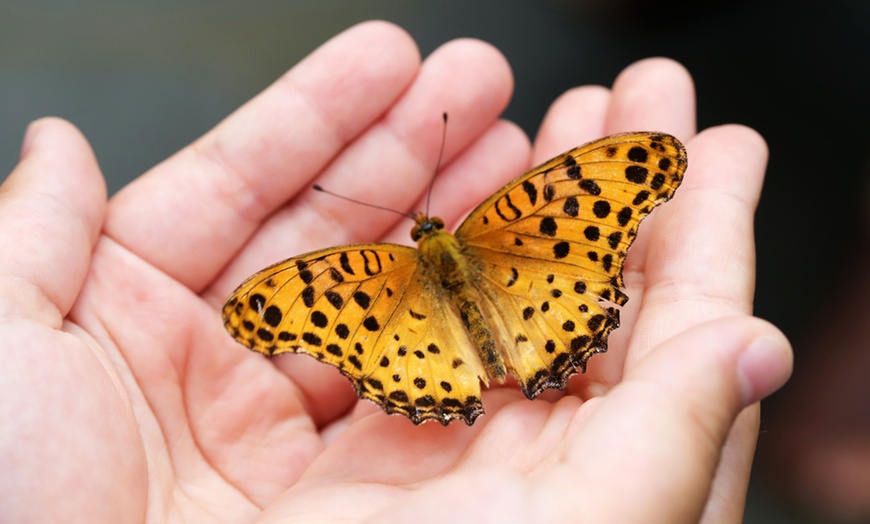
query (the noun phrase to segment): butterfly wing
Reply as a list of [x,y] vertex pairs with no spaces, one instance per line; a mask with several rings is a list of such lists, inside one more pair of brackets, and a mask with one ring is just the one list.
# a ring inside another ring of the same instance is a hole
[[658,205],[670,199],[681,182],[687,163],[685,148],[675,137],[660,133],[628,133],[613,136],[578,147],[539,166],[515,180],[477,207],[461,225],[456,235],[464,245],[464,253],[476,265],[482,310],[491,319],[506,355],[506,364],[517,376],[526,395],[531,399],[547,388],[563,389],[576,368],[583,370],[592,353],[606,351],[607,336],[618,324],[618,310],[605,304],[624,305],[622,270],[626,254],[635,237],[641,220]]
[[483,368],[441,287],[421,269],[416,249],[390,244],[364,244],[327,249],[292,258],[267,268],[248,279],[233,292],[223,307],[224,326],[236,340],[255,351],[271,356],[286,352],[305,353],[336,367],[350,380],[357,394],[378,404],[388,413],[402,413],[417,424],[433,418],[446,425],[453,419],[461,419],[470,425],[483,410],[480,400],[480,380],[486,378]]

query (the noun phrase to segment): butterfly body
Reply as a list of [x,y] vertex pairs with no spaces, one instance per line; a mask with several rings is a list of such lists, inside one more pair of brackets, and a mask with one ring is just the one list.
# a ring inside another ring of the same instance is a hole
[[400,413],[417,423],[435,419],[445,425],[458,418],[471,425],[482,412],[480,386],[513,374],[527,397],[533,399],[545,389],[565,389],[569,376],[584,370],[591,355],[606,351],[608,334],[620,324],[617,308],[629,299],[623,292],[622,266],[641,220],[657,205],[671,198],[686,168],[685,148],[674,137],[660,133],[627,133],[586,144],[546,162],[506,185],[474,210],[453,235],[445,231],[443,220],[416,213],[411,234],[417,249],[395,244],[364,244],[335,247],[297,256],[266,268],[239,285],[223,307],[224,326],[238,342],[269,357],[285,352],[305,353],[338,368],[351,382],[358,396],[377,402],[387,413]]
[[476,292],[483,284],[478,271],[463,253],[463,244],[455,236],[443,230],[444,222],[438,217],[430,217],[418,213],[415,217],[416,226],[412,228],[411,237],[418,242],[421,272],[433,276],[432,281],[439,282],[455,314],[459,315],[472,343],[477,350],[480,362],[486,372],[482,379],[487,386],[490,378],[502,381],[506,374],[505,364],[500,354],[491,328],[477,305],[481,300],[481,296]]

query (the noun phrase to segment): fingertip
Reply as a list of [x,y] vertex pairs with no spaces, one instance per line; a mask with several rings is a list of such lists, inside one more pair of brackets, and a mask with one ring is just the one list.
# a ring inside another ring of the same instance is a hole
[[348,29],[331,40],[327,44],[333,41],[347,39],[352,40],[355,46],[362,45],[367,48],[374,47],[379,47],[389,50],[390,61],[394,63],[412,63],[418,66],[421,61],[421,54],[418,46],[411,34],[401,27],[385,20],[372,20],[360,23]]
[[731,155],[740,154],[740,160],[748,160],[765,165],[769,155],[769,149],[766,141],[762,135],[754,129],[744,125],[731,123],[707,128],[698,134],[694,141],[704,143],[711,142],[719,145],[720,153]]
[[689,174],[686,180],[686,187],[702,187],[733,195],[754,210],[759,198],[769,154],[767,143],[763,137],[755,130],[746,126],[737,124],[726,124],[705,129],[687,144],[689,160]]
[[[514,90],[514,79],[511,67],[506,57],[493,44],[474,38],[460,38],[448,42],[435,49],[424,62],[438,65],[433,70],[434,74],[442,78],[440,85],[434,85],[429,88],[452,90],[453,107],[444,108],[451,116],[451,127],[454,132],[460,127],[465,125],[464,116],[472,114],[500,114],[506,107]],[[488,93],[487,97],[481,98],[478,94],[479,90]],[[463,87],[474,83],[477,89],[468,89]],[[456,95],[464,95],[461,99]]]
[[691,82],[692,80],[691,75],[687,68],[677,61],[667,57],[649,57],[635,62],[626,67],[618,76],[615,85],[622,82],[628,81],[635,77],[640,77],[648,80],[658,78],[663,80]]
[[447,42],[436,49],[432,54],[443,52],[458,53],[464,56],[471,61],[490,61],[493,67],[498,67],[497,72],[508,75],[499,80],[506,80],[513,84],[512,69],[508,60],[499,48],[488,42],[480,39],[468,37],[454,39]]
[[350,32],[371,33],[380,36],[394,37],[406,40],[411,43],[414,43],[413,37],[404,29],[400,26],[386,20],[380,19],[374,19],[361,22],[350,27],[341,34],[352,33]]
[[40,120],[35,120],[28,125],[25,131],[19,155],[19,161],[23,160],[28,154],[31,149],[32,144],[41,127]]
[[[421,54],[415,41],[405,30],[391,23],[377,20],[364,22],[353,26],[325,42],[285,74],[276,84],[293,86],[289,93],[279,90],[280,97],[268,96],[274,91],[270,88],[255,98],[270,106],[287,107],[299,97],[305,110],[315,109],[309,118],[314,117],[328,128],[328,140],[337,140],[337,147],[351,140],[380,117],[413,81],[421,66]],[[249,116],[261,121],[263,116],[262,111],[251,111]],[[298,119],[300,115],[289,115]],[[298,122],[291,123],[298,127]]]
[[362,44],[366,46],[382,46],[394,51],[398,51],[404,54],[409,54],[419,63],[421,59],[419,49],[415,40],[406,30],[395,24],[385,20],[370,20],[355,24],[324,43],[321,47],[325,47],[337,44],[341,45],[347,40],[358,46]]
[[613,97],[608,116],[607,128],[609,133],[630,131],[657,130],[672,134],[683,140],[687,140],[696,133],[695,100],[694,84],[690,73],[683,65],[669,58],[656,57],[642,60],[630,65],[619,74],[613,84]]
[[680,390],[692,397],[692,402],[727,408],[731,403],[727,399],[737,400],[731,405],[730,416],[735,416],[745,407],[771,394],[784,384],[791,374],[792,364],[791,346],[780,330],[765,320],[745,315],[739,315],[709,321],[687,330],[662,344],[647,356],[637,361],[636,367],[627,371],[625,379],[657,382],[678,395]]
[[[105,181],[101,175],[94,152],[86,138],[78,128],[67,120],[57,117],[43,117],[30,123],[25,131],[21,149],[21,160],[7,181],[11,185],[34,182],[41,183],[48,177],[52,178],[51,184],[45,184],[49,192],[67,193],[88,188],[90,196],[95,196],[105,200],[106,190]],[[35,162],[39,165],[29,165]]]
[[84,218],[92,243],[100,231],[105,207],[107,188],[92,148],[84,135],[75,125],[64,119],[56,117],[44,117],[31,122],[27,129],[22,144],[22,156],[20,162],[3,187],[25,187],[31,189],[39,187],[41,192],[50,195],[67,204]]
[[[49,116],[36,119],[29,124],[25,131],[21,149],[21,158],[23,159],[34,151],[34,146],[37,146],[37,151],[42,151],[42,146],[46,143],[52,144],[55,147],[56,140],[73,141],[81,142],[88,151],[90,147],[80,130],[75,125],[62,118]],[[43,137],[43,131],[48,134],[48,137]]]
[[772,326],[768,326],[766,330],[746,345],[737,360],[738,381],[741,391],[742,403],[744,407],[759,401],[773,393],[784,385],[791,375],[793,368],[793,353],[789,342],[781,332]]
[[[86,273],[94,243],[98,237],[104,220],[106,201],[106,186],[95,157],[86,139],[76,127],[62,119],[50,117],[34,121],[26,131],[22,149],[22,159],[3,184],[0,200],[0,245],[13,246],[0,261],[0,274],[11,278],[6,284],[17,290],[13,302],[27,310],[22,293],[29,293],[28,284],[52,303],[64,315],[73,303]],[[31,315],[53,323],[57,316],[43,304]]]
[[544,118],[535,141],[534,162],[539,163],[562,152],[597,138],[603,137],[606,132],[604,126],[611,94],[609,89],[602,86],[589,85],[572,88],[561,95],[552,103]]

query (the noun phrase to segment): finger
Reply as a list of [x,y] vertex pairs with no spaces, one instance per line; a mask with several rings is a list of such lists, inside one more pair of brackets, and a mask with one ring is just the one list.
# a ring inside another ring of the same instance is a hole
[[92,151],[82,134],[70,124],[60,119],[46,118],[32,123],[27,132],[20,161],[0,189],[0,275],[0,317],[24,317],[46,323],[57,328],[77,297],[89,267],[91,252],[102,225],[105,211],[106,187]]
[[689,73],[683,66],[672,60],[664,58],[651,58],[634,63],[623,71],[614,82],[605,128],[607,134],[631,131],[661,131],[671,134],[684,141],[692,137],[696,131],[695,98],[693,82]]
[[724,523],[730,522],[737,523],[743,522],[749,481],[760,424],[760,404],[756,403],[745,408],[737,417],[726,440],[711,488],[711,494],[707,501],[700,522],[705,524]]
[[[754,268],[753,220],[766,165],[767,151],[763,139],[752,130],[738,126],[725,126],[704,131],[687,144],[690,166],[683,184],[674,200],[659,211],[658,222],[648,237],[649,249],[642,261],[646,279],[643,297],[643,307],[632,332],[632,345],[625,365],[630,368],[657,343],[680,331],[711,319],[751,312],[754,286]],[[747,410],[734,426],[719,467],[714,491],[705,510],[705,520],[718,522],[730,517],[726,514],[740,509],[745,497],[758,425],[758,407]],[[662,321],[677,318],[680,322]]]
[[405,90],[419,68],[419,54],[413,40],[398,27],[382,22],[370,22],[353,27],[320,47],[279,80],[199,140],[146,174],[112,199],[106,231],[114,239],[145,260],[197,291],[210,281],[259,226],[262,221],[313,179],[350,141],[375,121]]
[[[406,210],[423,194],[432,177],[441,143],[442,111],[451,110],[448,139],[443,159],[448,163],[492,126],[506,105],[512,89],[510,69],[503,56],[493,46],[474,40],[459,40],[444,45],[428,57],[413,84],[390,111],[330,164],[318,179],[319,183],[356,199],[395,209]],[[312,191],[301,194],[293,203],[270,218],[214,285],[216,301],[221,302],[227,293],[252,272],[276,261],[319,248],[337,245],[378,240],[401,219],[395,215],[369,209]]]
[[775,391],[786,381],[791,371],[792,357],[788,342],[778,330],[764,321],[743,316],[712,321],[685,332],[663,344],[627,373],[623,382],[599,401],[591,414],[578,411],[575,424],[569,425],[569,444],[563,455],[566,465],[548,480],[556,484],[571,478],[585,487],[580,496],[567,501],[546,500],[555,496],[556,486],[542,486],[542,507],[563,507],[566,515],[582,515],[589,521],[697,522],[708,498],[723,446],[736,417],[743,409]]
[[[767,157],[766,145],[760,135],[749,129],[738,125],[707,129],[688,144],[689,171],[674,200],[660,210],[658,228],[650,230],[648,251],[643,269],[647,280],[643,297],[644,307],[633,334],[644,342],[633,349],[633,358],[640,358],[650,347],[686,328],[714,318],[751,313],[754,284],[754,268],[753,217],[760,193]],[[661,318],[679,318],[681,322],[661,322]]]
[[[696,133],[695,98],[693,81],[687,70],[677,62],[663,58],[653,58],[636,62],[624,70],[615,80],[605,126],[606,134],[631,131],[661,131],[674,135],[685,143]],[[654,229],[660,211],[656,211],[644,221],[626,260],[624,272],[628,289],[632,291],[632,280],[630,275],[642,273],[651,236],[649,232]],[[624,325],[630,325],[634,314],[630,311],[637,306],[637,302],[629,306]]]
[[611,96],[609,89],[598,86],[584,86],[570,90],[555,100],[547,112],[537,135],[534,146],[533,163],[537,165],[561,153],[588,142],[602,137],[606,135],[605,124]]

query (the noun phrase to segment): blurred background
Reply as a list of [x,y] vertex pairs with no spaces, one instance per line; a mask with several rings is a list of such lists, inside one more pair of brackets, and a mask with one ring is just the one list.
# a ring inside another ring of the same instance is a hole
[[765,403],[759,452],[745,523],[870,522],[870,298],[870,205],[870,37],[870,1],[830,0],[808,9],[786,0],[688,2],[677,0],[499,0],[420,2],[401,0],[317,0],[286,2],[275,0],[0,0],[0,180],[16,165],[22,133],[30,120],[49,114],[73,121],[92,143],[112,193],[210,128],[326,40],[357,22],[376,18],[394,21],[414,35],[424,56],[449,39],[474,36],[492,43],[506,55],[514,70],[517,89],[506,115],[533,136],[549,104],[566,89],[581,84],[610,85],[622,68],[641,58],[660,55],[674,58],[688,67],[697,84],[699,128],[735,121],[755,128],[766,137],[772,153],[757,222],[758,278],[756,313],[780,326],[796,345],[796,377],[784,390]]

